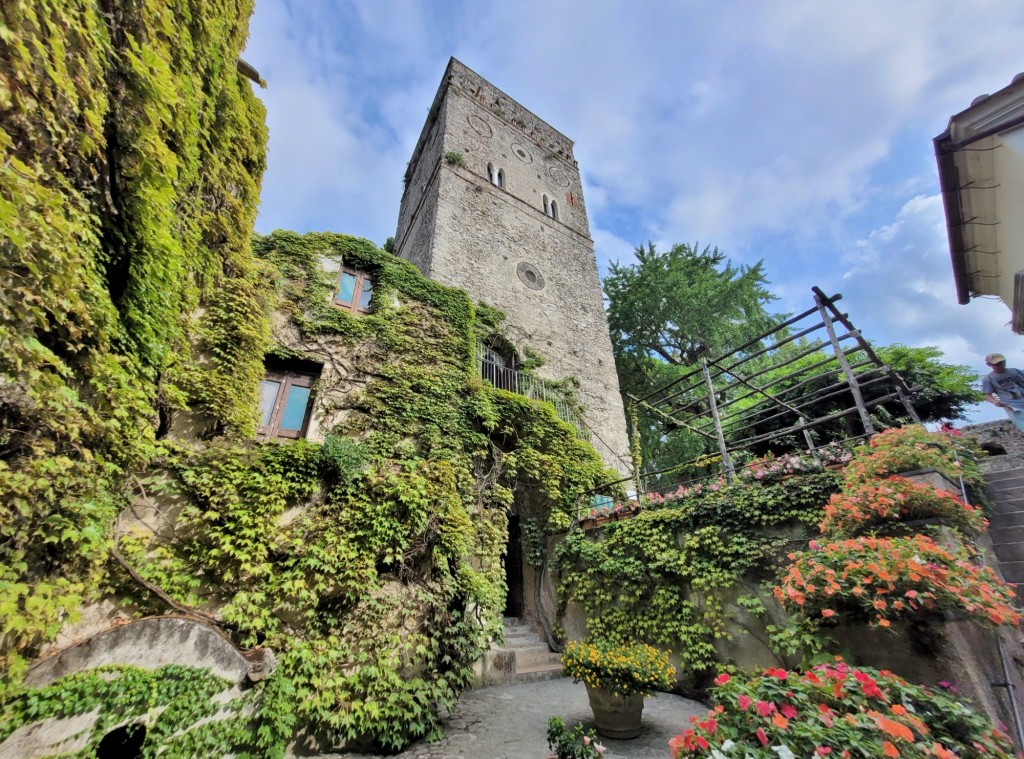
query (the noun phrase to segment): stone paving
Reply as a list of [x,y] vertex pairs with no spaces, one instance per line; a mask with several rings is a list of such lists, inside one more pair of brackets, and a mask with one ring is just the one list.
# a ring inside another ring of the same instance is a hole
[[[550,716],[562,716],[570,728],[581,722],[589,729],[593,728],[593,720],[584,686],[565,678],[534,683],[486,688],[466,692],[445,724],[445,737],[433,744],[416,744],[390,759],[544,759],[550,755],[546,740],[546,723]],[[644,732],[636,739],[625,741],[601,739],[606,748],[605,759],[666,759],[669,755],[667,742],[689,724],[689,715],[706,713],[706,707],[698,702],[669,694],[658,694],[646,700],[643,716]],[[367,755],[345,753],[321,755],[319,759],[384,759]]]

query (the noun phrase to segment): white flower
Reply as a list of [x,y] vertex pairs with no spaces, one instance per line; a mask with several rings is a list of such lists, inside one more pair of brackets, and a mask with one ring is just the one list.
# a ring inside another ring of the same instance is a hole
[[779,754],[780,759],[796,759],[795,754],[787,747],[783,745],[779,746],[773,746],[772,750]]

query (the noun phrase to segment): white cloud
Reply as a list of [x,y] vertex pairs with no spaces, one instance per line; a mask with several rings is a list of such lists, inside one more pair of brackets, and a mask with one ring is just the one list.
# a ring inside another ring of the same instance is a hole
[[919,150],[929,153],[928,138],[977,93],[1004,85],[1018,65],[1024,11],[1017,2],[984,2],[963,8],[923,1],[893,3],[672,4],[641,0],[588,3],[527,0],[513,4],[396,0],[359,3],[324,0],[259,0],[250,48],[253,61],[271,84],[265,95],[273,134],[263,220],[275,225],[336,228],[378,239],[393,231],[402,172],[449,54],[453,54],[577,141],[577,156],[592,185],[606,188],[610,210],[635,217],[640,237],[713,241],[740,254],[764,233],[826,227],[861,208],[872,193],[870,170],[891,151],[895,136],[909,128],[923,130]]
[[978,299],[965,306],[957,306],[945,232],[941,196],[916,196],[905,203],[892,222],[883,225],[855,243],[843,256],[850,267],[843,276],[845,303],[854,320],[870,339],[883,343],[897,342],[913,346],[933,345],[942,350],[947,361],[983,369],[982,356],[997,349],[1024,365],[1024,339],[1013,335],[1007,327],[1009,311],[1001,301]]

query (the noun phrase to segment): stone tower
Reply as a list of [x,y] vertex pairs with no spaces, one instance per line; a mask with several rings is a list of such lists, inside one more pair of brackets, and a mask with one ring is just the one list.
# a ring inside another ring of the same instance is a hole
[[449,63],[407,170],[395,243],[397,254],[437,281],[466,290],[474,298],[506,311],[506,334],[520,352],[529,346],[547,361],[539,373],[554,380],[573,375],[581,382],[580,394],[593,444],[608,464],[627,474],[630,467],[626,427],[580,177],[570,140],[453,58]]

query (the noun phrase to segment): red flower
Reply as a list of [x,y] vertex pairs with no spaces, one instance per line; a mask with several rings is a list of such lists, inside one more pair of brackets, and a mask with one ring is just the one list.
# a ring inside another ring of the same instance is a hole
[[760,716],[765,717],[769,716],[776,708],[774,704],[762,700],[757,703],[756,706],[757,711]]
[[757,737],[763,746],[767,746],[769,743],[769,741],[763,729],[764,728],[759,727],[756,732]]
[[731,676],[727,673],[722,673],[714,679],[714,684],[720,686],[729,682]]

